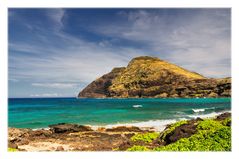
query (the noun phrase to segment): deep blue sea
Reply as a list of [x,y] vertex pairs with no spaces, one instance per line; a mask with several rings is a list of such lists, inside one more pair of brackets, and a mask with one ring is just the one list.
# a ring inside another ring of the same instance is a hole
[[102,126],[120,124],[129,124],[149,126],[160,123],[163,124],[174,121],[185,119],[191,119],[197,117],[205,117],[214,116],[222,112],[230,111],[231,107],[231,98],[221,98],[177,99],[104,99],[87,99],[65,98],[19,98],[13,99],[12,97],[9,101],[9,108],[8,106],[9,113],[8,117],[9,121],[9,127],[26,128],[46,128],[49,124],[66,123],[76,123],[86,125],[98,125]]

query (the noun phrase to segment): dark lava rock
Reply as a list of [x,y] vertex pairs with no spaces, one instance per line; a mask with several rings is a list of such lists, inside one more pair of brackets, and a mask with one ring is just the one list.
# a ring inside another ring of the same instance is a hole
[[104,131],[109,132],[143,132],[145,131],[140,129],[140,128],[133,126],[129,127],[123,126],[119,126],[114,128],[109,128]]
[[58,123],[60,124],[53,125],[49,125],[50,129],[53,133],[68,133],[75,132],[90,131],[94,131],[88,126],[86,126],[74,124]]
[[166,135],[165,140],[166,144],[169,144],[175,142],[180,139],[182,138],[186,138],[191,136],[191,135],[195,134],[197,130],[196,129],[197,126],[194,123],[197,121],[195,120],[188,123],[189,124],[184,124],[180,126],[175,128],[175,130],[174,130],[170,133]]
[[231,113],[227,112],[222,114],[218,116],[217,116],[216,120],[221,121],[226,119],[227,118],[231,117]]
[[133,146],[133,144],[129,141],[124,141],[119,147],[118,149],[121,151],[124,151]]

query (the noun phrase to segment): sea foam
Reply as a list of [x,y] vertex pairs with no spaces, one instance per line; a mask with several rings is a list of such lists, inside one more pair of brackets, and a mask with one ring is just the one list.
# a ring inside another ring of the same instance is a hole
[[[123,123],[113,124],[102,126],[93,126],[93,129],[97,129],[99,127],[111,128],[121,126],[133,126],[140,127],[142,129],[147,129],[152,127],[155,131],[163,131],[169,123],[170,124],[174,123],[179,120],[173,119],[168,119],[166,120],[152,120],[139,122],[129,123]],[[178,119],[181,120],[187,120],[184,118],[180,118],[182,119]]]
[[142,105],[133,105],[134,108],[138,108],[143,107]]
[[199,112],[204,112],[206,110],[204,109],[192,109],[194,113],[195,111],[196,113]]
[[196,113],[200,112],[204,112],[206,110],[215,109],[215,107],[211,107],[213,108],[206,108],[196,109],[192,109],[192,111]]
[[168,125],[174,123],[178,121],[187,120],[189,120],[189,118],[197,118],[199,117],[204,119],[208,118],[212,118],[217,116],[226,112],[232,112],[230,111],[225,111],[221,112],[214,112],[207,114],[188,115],[187,114],[187,118],[170,119],[160,120],[152,120],[139,122],[127,123],[120,123],[107,125],[101,126],[90,126],[95,130],[96,130],[100,127],[111,128],[121,126],[133,126],[140,127],[142,129],[147,129],[152,127],[154,130],[159,132],[163,131],[166,127]]
[[214,112],[207,114],[201,114],[191,115],[187,115],[188,117],[193,118],[199,118],[197,117],[202,118],[210,118],[215,117],[222,114],[226,112],[232,112],[230,111],[224,111],[222,112]]

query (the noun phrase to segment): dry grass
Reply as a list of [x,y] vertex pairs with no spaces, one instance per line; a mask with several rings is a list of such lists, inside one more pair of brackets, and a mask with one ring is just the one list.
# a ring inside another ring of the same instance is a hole
[[112,81],[112,84],[110,88],[111,91],[116,91],[116,92],[120,91],[124,91],[126,89],[136,89],[140,86],[138,86],[139,81],[154,81],[163,77],[167,77],[167,72],[169,71],[173,74],[182,76],[186,78],[193,79],[202,79],[206,78],[199,74],[192,72],[189,71],[178,66],[159,59],[158,58],[146,57],[139,57],[132,60],[124,71],[117,77]]

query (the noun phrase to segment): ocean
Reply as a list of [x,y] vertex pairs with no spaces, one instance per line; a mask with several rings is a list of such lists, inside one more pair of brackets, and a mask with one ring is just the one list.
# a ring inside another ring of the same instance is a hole
[[118,125],[126,125],[145,126],[143,127],[152,126],[161,128],[167,124],[180,120],[192,119],[198,117],[211,117],[221,113],[226,112],[231,110],[231,98],[199,98],[197,99],[193,98],[189,99],[185,98],[165,99],[157,99],[153,98],[141,99],[92,99],[62,98],[9,98],[8,117],[8,121],[9,127],[26,128],[38,129],[39,128],[47,128],[48,125],[60,123],[75,123],[85,125],[110,127]]

